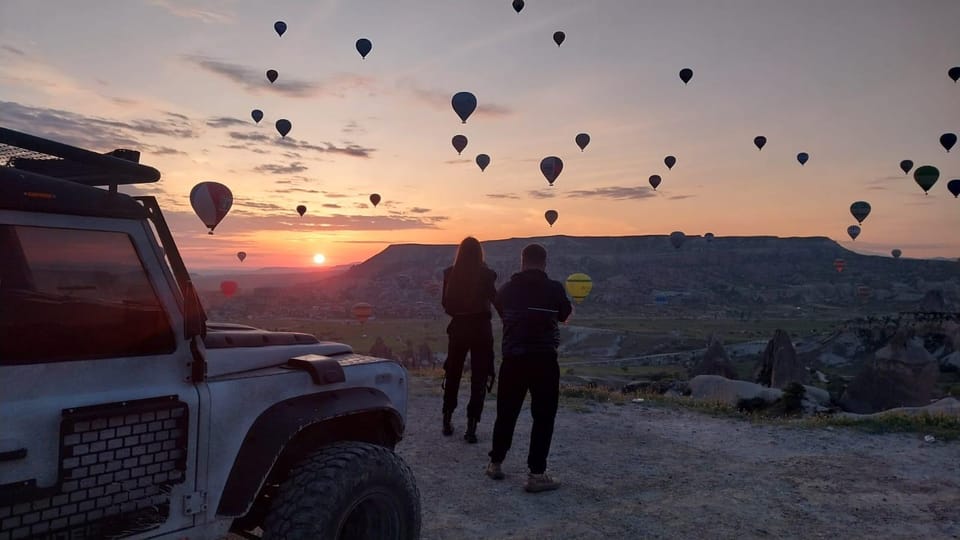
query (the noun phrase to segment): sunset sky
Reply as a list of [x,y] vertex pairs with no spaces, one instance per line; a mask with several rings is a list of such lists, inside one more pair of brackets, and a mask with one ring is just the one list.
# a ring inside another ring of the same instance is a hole
[[[960,86],[947,78],[947,69],[960,64],[960,2],[954,0],[531,0],[516,14],[507,0],[194,0],[87,1],[5,0],[0,5],[0,125],[101,151],[122,147],[142,150],[141,162],[161,170],[162,181],[125,191],[158,195],[190,268],[236,268],[236,251],[247,251],[245,266],[310,266],[317,252],[334,265],[360,261],[393,243],[455,243],[470,233],[484,240],[517,236],[669,234],[828,236],[859,252],[884,253],[900,247],[906,257],[960,257],[960,201],[947,193],[946,181],[960,177],[960,146],[947,154],[937,140],[945,132],[960,133]],[[232,210],[211,237],[188,205],[190,188],[204,179],[228,184],[236,199]],[[904,159],[939,167],[942,176],[928,196],[897,165]],[[857,242],[849,241],[850,203],[863,199],[874,207]],[[473,91],[481,105],[464,126],[449,106],[452,94]],[[551,189],[539,171],[540,159],[560,155],[566,167]],[[359,37],[370,38],[374,50],[363,60],[353,46]],[[470,139],[462,157],[457,155],[449,139],[460,132]],[[582,154],[573,142],[577,132],[588,132],[593,140]],[[282,117],[294,124],[284,141],[273,126]],[[485,173],[472,161],[479,152],[493,158]],[[694,69],[694,79],[685,87],[677,75],[684,66]],[[542,216],[550,208],[560,212],[552,229]],[[652,173],[664,177],[656,193],[646,181]],[[278,19],[289,25],[282,38],[272,28]],[[759,134],[769,139],[761,152],[751,142]],[[259,126],[249,116],[256,107],[266,114]],[[276,85],[265,80],[267,68],[280,72]],[[374,191],[384,198],[376,209],[366,199]],[[557,29],[567,33],[561,48],[551,38]],[[671,172],[662,161],[670,153],[679,160]],[[805,167],[795,161],[798,151],[811,154]],[[300,203],[309,207],[303,219],[294,210]]]

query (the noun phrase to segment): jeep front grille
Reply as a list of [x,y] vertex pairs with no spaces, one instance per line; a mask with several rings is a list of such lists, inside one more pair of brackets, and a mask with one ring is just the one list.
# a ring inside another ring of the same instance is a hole
[[120,538],[154,528],[166,521],[169,514],[171,487],[185,480],[188,428],[188,407],[175,396],[64,410],[61,425],[59,481],[55,489],[45,490],[41,499],[27,491],[8,504],[0,507],[0,540],[27,538]]

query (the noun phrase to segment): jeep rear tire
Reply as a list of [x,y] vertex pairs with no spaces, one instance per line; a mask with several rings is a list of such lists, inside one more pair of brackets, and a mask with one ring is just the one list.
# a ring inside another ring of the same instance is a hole
[[395,453],[386,448],[363,442],[341,442],[319,449],[292,469],[286,481],[282,483],[264,524],[264,539],[304,540],[325,539],[390,539],[403,540],[419,538],[421,525],[420,497],[412,471]]

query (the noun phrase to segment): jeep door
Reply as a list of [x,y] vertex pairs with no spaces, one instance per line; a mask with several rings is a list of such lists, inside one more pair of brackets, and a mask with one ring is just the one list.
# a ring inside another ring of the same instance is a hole
[[0,539],[51,533],[88,538],[163,533],[193,525],[196,508],[185,509],[185,498],[195,492],[199,394],[190,379],[191,352],[184,336],[181,302],[163,269],[145,221],[0,211],[0,494]]

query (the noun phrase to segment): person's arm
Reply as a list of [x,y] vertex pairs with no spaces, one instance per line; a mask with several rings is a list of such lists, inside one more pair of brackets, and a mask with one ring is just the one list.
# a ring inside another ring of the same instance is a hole
[[500,318],[503,319],[504,314],[503,309],[503,305],[505,292],[508,286],[508,283],[500,287],[500,288],[496,293],[494,298],[493,305],[497,312]]
[[443,282],[441,296],[441,304],[447,314],[451,316],[454,315],[452,314],[448,305],[447,286],[448,276],[450,272],[448,269],[443,272]]
[[489,282],[487,285],[487,289],[485,292],[485,297],[489,299],[491,303],[494,303],[497,294],[496,281],[498,276],[495,271],[489,269]]
[[558,295],[560,300],[558,318],[559,322],[565,322],[572,313],[572,305],[562,284],[558,284]]

